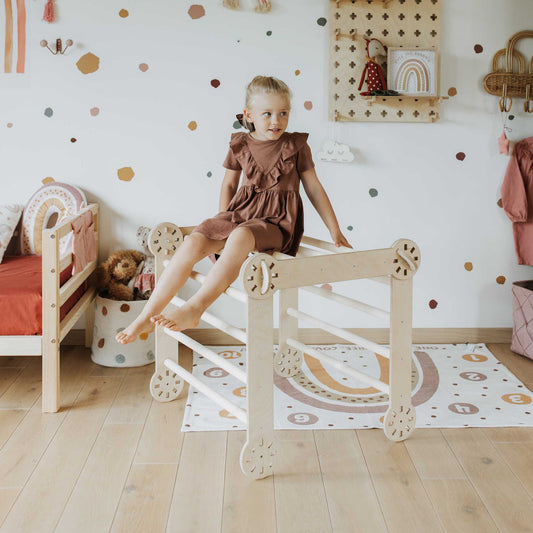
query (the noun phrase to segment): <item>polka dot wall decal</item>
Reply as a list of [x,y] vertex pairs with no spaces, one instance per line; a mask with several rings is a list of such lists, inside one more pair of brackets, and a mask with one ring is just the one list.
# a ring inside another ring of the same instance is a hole
[[451,98],[452,97],[456,95],[457,95],[457,89],[455,87],[451,87],[450,89],[449,87],[448,94]]
[[49,108],[49,107],[45,109],[44,114],[44,115],[48,117],[52,117],[53,116],[53,112],[52,108]]
[[483,46],[479,44],[476,44],[474,47],[474,52],[478,54],[483,52]]
[[147,333],[143,333],[139,334],[139,339],[142,340],[147,340],[149,336],[149,334]]
[[125,18],[129,16],[129,12],[125,9],[121,9],[119,12],[119,16],[122,18]]
[[193,131],[197,129],[197,123],[195,121],[191,121],[190,123],[189,121],[188,128],[192,131]]
[[217,79],[212,79],[211,82],[210,81],[212,87],[217,88],[220,86],[220,81]]
[[207,172],[207,177],[210,178],[212,177],[212,172],[210,171]]
[[140,63],[138,68],[143,72],[146,72],[149,68],[148,64],[144,63]]
[[497,203],[498,207],[503,208],[503,202],[501,198],[497,201]]
[[514,120],[515,116],[513,115],[509,115],[509,120]]
[[300,75],[301,71],[297,69],[296,71],[295,69],[295,75],[298,76]]
[[369,190],[369,195],[373,198],[377,196],[378,195],[378,191],[376,189],[372,188],[370,189]]
[[203,17],[205,14],[205,10],[203,6],[198,4],[192,4],[188,11],[189,16],[193,19],[197,19]]
[[348,227],[347,225],[347,230],[350,231],[354,230],[353,229],[353,226],[349,225]]
[[7,128],[12,128],[13,127],[13,123],[7,123]]
[[326,284],[321,285],[321,288],[327,290],[331,292],[332,291],[332,287],[331,285],[326,283]]
[[118,169],[117,174],[119,179],[123,181],[131,181],[135,174],[131,167],[125,167]]
[[311,101],[305,101],[304,104],[304,108],[308,110],[311,110],[313,107],[313,105]]
[[327,22],[327,19],[323,17],[321,17],[317,19],[317,24],[320,26],[325,26]]
[[272,35],[272,31],[270,30],[269,29],[266,33],[267,36],[271,36]]
[[237,119],[235,122],[234,120],[233,127],[234,129],[238,129],[243,128],[239,121]]
[[73,143],[77,142],[77,139],[76,138],[72,138],[71,137],[70,142]]
[[464,265],[465,270],[470,271],[474,270],[473,269],[473,266],[471,262],[465,262]]
[[47,177],[43,179],[42,182],[44,184],[50,183],[55,181],[54,178],[50,177]]
[[87,74],[95,72],[99,68],[99,64],[100,58],[93,54],[89,52],[81,57],[76,64],[78,68],[83,74]]
[[460,161],[463,161],[465,159],[466,155],[464,152],[460,152],[456,154],[456,159]]
[[432,309],[434,309],[438,306],[438,302],[436,300],[432,299],[429,303],[429,307]]
[[100,112],[99,108],[98,107],[94,107],[90,109],[90,112],[91,116],[97,116]]
[[499,284],[503,285],[506,281],[506,277],[502,275],[496,278],[496,282]]

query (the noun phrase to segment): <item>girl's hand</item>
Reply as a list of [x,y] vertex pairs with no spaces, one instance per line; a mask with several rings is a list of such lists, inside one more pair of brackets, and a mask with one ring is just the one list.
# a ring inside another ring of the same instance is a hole
[[343,246],[354,249],[353,248],[339,229],[338,230],[331,232],[331,236],[334,243],[337,247]]

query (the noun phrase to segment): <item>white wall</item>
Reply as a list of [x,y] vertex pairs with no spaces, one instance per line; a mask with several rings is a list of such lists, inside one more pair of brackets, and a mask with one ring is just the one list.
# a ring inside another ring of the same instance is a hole
[[[135,247],[135,228],[167,220],[191,226],[216,212],[224,158],[236,113],[241,112],[245,84],[257,73],[274,75],[288,82],[294,94],[289,130],[310,132],[309,144],[315,154],[334,128],[327,120],[328,27],[315,22],[329,13],[328,0],[273,0],[274,11],[263,15],[253,13],[253,0],[241,0],[242,11],[225,10],[219,0],[196,0],[205,7],[206,15],[194,21],[187,12],[192,2],[165,0],[150,2],[132,0],[97,2],[57,0],[58,21],[52,25],[41,21],[44,1],[28,0],[27,72],[23,75],[0,74],[0,180],[4,186],[1,201],[24,203],[47,176],[77,185],[102,206],[101,260],[117,248]],[[505,46],[508,38],[533,20],[533,2],[525,0],[495,0],[443,0],[441,93],[455,86],[459,93],[441,106],[441,120],[434,124],[351,123],[335,125],[339,139],[354,148],[357,160],[351,165],[315,162],[348,239],[359,249],[387,247],[399,237],[412,238],[422,249],[422,265],[415,278],[414,326],[419,327],[491,327],[512,325],[511,282],[533,277],[531,267],[516,265],[511,225],[496,201],[508,158],[498,154],[496,140],[502,131],[497,99],[482,91],[482,77],[489,72],[493,53]],[[302,297],[309,312],[327,312],[329,320],[351,327],[382,327],[380,323],[308,297]],[[389,301],[385,288],[365,281],[335,286],[346,293],[383,306]],[[533,135],[533,116],[525,116],[521,101],[514,103],[511,139]],[[40,39],[53,40],[72,38],[76,45],[63,56],[54,56],[39,46]],[[327,240],[328,232],[306,199],[306,233]],[[75,64],[88,51],[100,57],[99,71],[83,75]],[[130,183],[118,180],[116,170],[131,165],[136,175]],[[533,40],[520,46],[528,58],[533,52]],[[245,319],[239,309],[232,307],[238,323]],[[460,150],[467,155],[462,163],[454,157]],[[222,83],[215,90],[209,82],[216,77]],[[193,119],[199,126],[194,132],[186,127]],[[121,8],[130,11],[126,19],[117,15]],[[43,114],[48,106],[55,112],[50,119]],[[92,107],[101,108],[98,117],[90,116]],[[148,63],[148,72],[139,71],[139,63]],[[378,189],[378,197],[369,197],[369,188]],[[305,100],[314,103],[311,111],[304,109]],[[485,49],[478,55],[473,48],[478,43]],[[470,273],[463,266],[468,260],[474,267]],[[428,307],[431,299],[439,302],[435,310]],[[496,283],[497,276],[506,276],[505,284]]]

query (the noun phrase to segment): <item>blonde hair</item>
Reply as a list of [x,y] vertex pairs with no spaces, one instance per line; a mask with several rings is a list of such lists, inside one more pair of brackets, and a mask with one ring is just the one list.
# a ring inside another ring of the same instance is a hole
[[[253,99],[256,94],[276,94],[285,96],[290,107],[290,102],[292,94],[287,84],[278,78],[266,76],[257,76],[246,86],[245,105],[246,109],[252,106]],[[248,130],[253,131],[255,130],[253,123],[248,122],[243,116],[243,124]]]

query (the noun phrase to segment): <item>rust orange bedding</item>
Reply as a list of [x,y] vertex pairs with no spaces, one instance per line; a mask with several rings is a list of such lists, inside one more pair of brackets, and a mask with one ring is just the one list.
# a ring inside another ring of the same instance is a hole
[[[6,256],[0,266],[0,335],[42,335],[42,256],[29,255],[31,256]],[[85,291],[85,282],[65,303],[60,310],[60,316],[62,320]],[[60,280],[61,286],[71,277],[72,264],[60,274]]]

